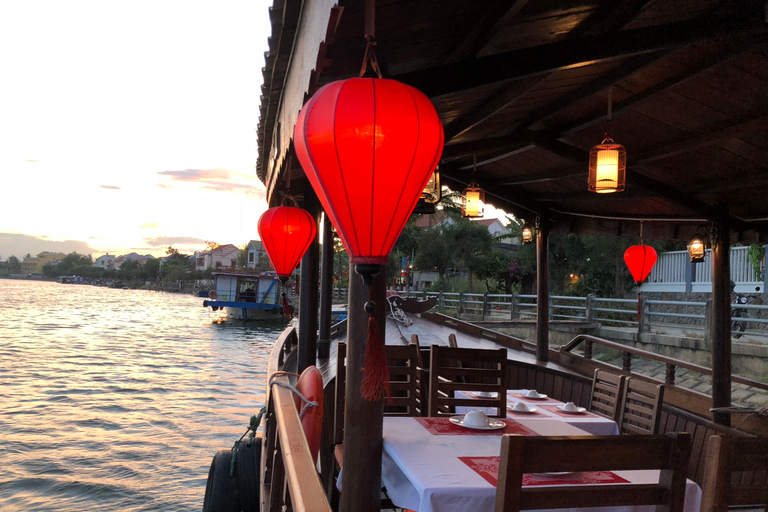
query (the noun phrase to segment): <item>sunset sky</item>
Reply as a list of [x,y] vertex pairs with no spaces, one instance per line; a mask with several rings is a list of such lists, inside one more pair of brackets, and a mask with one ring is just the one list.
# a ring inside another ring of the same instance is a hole
[[218,2],[187,0],[86,1],[82,0],[0,2],[0,71],[3,77],[0,98],[0,165],[3,187],[0,227],[0,259],[48,250],[64,252],[162,255],[170,244],[185,253],[205,247],[205,240],[241,245],[257,237],[257,219],[266,207],[263,187],[255,174],[258,109],[264,54],[271,31],[268,20],[269,0],[223,0]]
[[98,255],[131,253],[164,255],[169,245],[187,254],[205,248],[205,241],[241,245],[258,238],[257,220],[266,208],[264,188],[255,173],[259,98],[267,39],[271,34],[267,11],[272,0],[132,0],[24,0],[0,2],[0,166],[2,181],[2,213],[0,217],[0,260],[47,251]]

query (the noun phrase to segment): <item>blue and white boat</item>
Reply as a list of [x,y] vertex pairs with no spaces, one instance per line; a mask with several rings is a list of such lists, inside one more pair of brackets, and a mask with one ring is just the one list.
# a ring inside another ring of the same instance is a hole
[[254,274],[231,272],[215,272],[213,275],[215,279],[214,287],[209,293],[209,299],[202,302],[204,307],[209,307],[214,311],[224,311],[227,319],[236,320],[283,320],[279,278],[273,273]]

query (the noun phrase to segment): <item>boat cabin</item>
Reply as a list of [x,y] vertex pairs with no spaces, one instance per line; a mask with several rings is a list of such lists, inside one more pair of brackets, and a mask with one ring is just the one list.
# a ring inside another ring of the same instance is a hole
[[[588,408],[597,364],[588,357],[551,350],[548,337],[548,236],[554,232],[614,236],[687,241],[704,234],[710,252],[713,312],[708,327],[712,341],[712,394],[706,407],[696,406],[671,382],[666,384],[660,432],[681,433],[664,442],[692,448],[684,462],[688,478],[708,491],[707,481],[723,481],[727,466],[715,464],[718,451],[705,457],[712,436],[766,436],[764,417],[734,413],[731,407],[729,249],[736,244],[765,243],[768,233],[768,32],[765,0],[618,1],[436,0],[407,1],[275,0],[270,10],[272,33],[265,61],[258,133],[257,175],[267,188],[268,205],[279,206],[287,193],[314,218],[338,219],[323,208],[328,190],[318,190],[302,164],[294,129],[311,130],[299,112],[324,86],[352,78],[391,79],[421,91],[436,110],[445,140],[435,166],[443,185],[464,193],[468,204],[491,204],[530,224],[537,247],[537,339],[512,341],[502,384],[507,390],[538,389],[560,401]],[[370,400],[361,396],[370,318],[362,305],[368,301],[385,304],[384,276],[372,276],[366,287],[351,264],[347,328],[340,511],[378,511],[381,505],[382,463],[408,454],[395,440],[403,423],[384,417],[384,400]],[[279,510],[287,502],[298,510],[331,510],[333,489],[322,487],[289,388],[270,385],[262,471],[262,510]],[[331,222],[326,222],[301,262],[301,317],[278,341],[270,371],[284,370],[290,362],[298,373],[313,365],[331,364],[338,352],[331,339],[329,274],[332,240]],[[538,498],[515,494],[515,474],[577,471],[575,463],[511,465],[512,441],[505,437],[500,445],[465,462],[467,466],[488,467],[490,457],[501,457],[497,469],[457,475],[477,475],[482,506],[473,510],[512,510],[534,508]],[[679,486],[657,492],[678,496],[671,509],[679,511],[686,489],[674,467],[656,468]],[[626,455],[652,449],[651,434],[620,445],[614,453]],[[384,307],[373,311],[383,339],[405,345],[408,340],[386,329]],[[320,454],[323,481],[336,481],[334,462]],[[620,385],[648,380],[618,369]],[[456,321],[442,319],[432,328],[472,329]],[[425,359],[438,357],[422,346],[420,369],[436,371]],[[568,448],[576,459],[596,445],[589,443]],[[451,392],[464,391],[472,379],[454,383]],[[444,428],[428,418],[417,421],[434,429]],[[448,495],[442,503],[447,511],[456,500]],[[392,192],[390,201],[398,201],[403,190]],[[226,294],[238,293],[236,278]],[[481,334],[499,343],[501,336]]]

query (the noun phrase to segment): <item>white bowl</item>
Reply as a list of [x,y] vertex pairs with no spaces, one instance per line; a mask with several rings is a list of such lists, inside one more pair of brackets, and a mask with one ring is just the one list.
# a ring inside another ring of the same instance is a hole
[[487,415],[481,411],[477,410],[472,410],[465,415],[463,420],[463,424],[467,426],[474,427],[485,427],[489,425],[489,419]]
[[476,396],[482,398],[493,398],[497,397],[495,392],[481,391],[476,393]]
[[531,398],[539,398],[542,396],[535,390],[529,390],[525,395],[526,397]]
[[513,405],[515,406],[511,407],[511,411],[525,412],[529,411],[528,405],[523,402],[518,402]]
[[577,406],[572,402],[567,402],[562,406],[562,410],[568,412],[575,412],[579,411],[579,407]]

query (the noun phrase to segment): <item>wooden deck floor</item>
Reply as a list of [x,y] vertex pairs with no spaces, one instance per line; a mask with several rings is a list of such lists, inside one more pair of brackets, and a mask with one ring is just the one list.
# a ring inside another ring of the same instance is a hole
[[[456,335],[458,347],[489,349],[495,349],[502,348],[502,346],[490,340],[470,335],[456,330],[448,326],[441,325],[422,318],[416,315],[408,315],[413,323],[407,327],[391,318],[387,318],[385,344],[390,345],[400,345],[410,343],[412,334],[418,334],[419,344],[422,349],[427,349],[432,345],[448,346],[448,338],[450,334]],[[339,341],[346,342],[346,334],[345,332],[332,341],[330,349],[330,355],[329,359],[317,360],[317,366],[323,375],[324,383],[328,383],[336,375],[337,345]],[[507,348],[508,359],[531,363],[536,363],[535,355]],[[549,362],[546,366],[559,366]],[[563,367],[562,370],[569,371]]]

